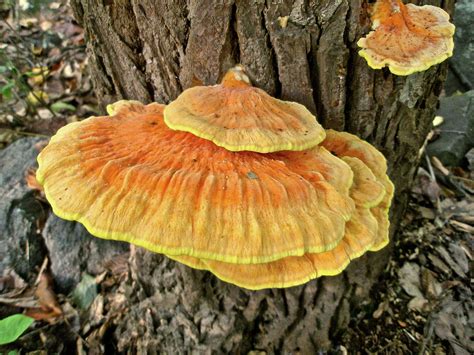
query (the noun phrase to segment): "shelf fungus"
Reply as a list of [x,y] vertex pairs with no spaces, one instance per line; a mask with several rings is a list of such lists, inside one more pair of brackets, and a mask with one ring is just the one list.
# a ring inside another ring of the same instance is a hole
[[423,71],[434,65],[441,63],[452,55],[454,45],[453,38],[455,26],[449,22],[449,15],[441,8],[429,5],[419,6],[412,4],[405,4],[400,0],[377,0],[372,9],[371,16],[373,30],[365,38],[361,38],[357,44],[362,49],[358,52],[367,62],[372,69],[380,69],[387,66],[392,73],[398,75],[409,75],[415,72]]
[[38,157],[39,166],[37,176],[55,213],[62,218],[79,221],[94,235],[101,238],[126,241],[159,253],[195,268],[208,270],[223,280],[248,289],[295,286],[320,276],[338,274],[354,259],[368,251],[381,249],[388,241],[388,211],[394,189],[386,174],[386,159],[371,145],[350,134],[324,130],[309,111],[299,104],[278,100],[251,86],[249,80],[239,66],[226,73],[221,84],[209,87],[195,87],[187,90],[168,106],[155,103],[144,105],[135,101],[121,101],[107,107],[109,116],[91,118],[62,127]]
[[164,118],[167,125],[172,129],[190,132],[197,136],[210,141],[230,151],[251,151],[264,153],[288,150],[303,150],[313,147],[322,141],[325,136],[324,130],[309,111],[303,105],[293,102],[283,101],[272,97],[262,90],[250,85],[250,81],[239,65],[229,71],[224,77],[221,84],[212,86],[197,86],[184,91],[178,98],[167,106],[164,112]]

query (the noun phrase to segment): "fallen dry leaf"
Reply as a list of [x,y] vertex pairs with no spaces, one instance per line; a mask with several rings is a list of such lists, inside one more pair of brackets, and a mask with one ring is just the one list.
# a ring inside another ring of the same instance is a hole
[[468,224],[460,222],[455,220],[451,220],[450,223],[453,227],[459,231],[468,233],[474,235],[474,227]]
[[412,310],[420,312],[427,312],[430,310],[429,301],[423,297],[415,297],[409,301],[408,305],[407,305],[410,310]]
[[421,284],[424,294],[428,299],[432,300],[436,300],[440,296],[442,292],[442,288],[441,284],[437,281],[432,272],[432,271],[426,268],[422,267],[421,270]]
[[432,204],[436,206],[439,200],[441,189],[436,181],[430,178],[429,174],[418,175],[417,183],[417,187],[413,190],[420,194],[427,197]]
[[63,313],[61,307],[58,302],[57,297],[53,289],[53,281],[51,275],[46,271],[39,276],[39,283],[35,292],[35,295],[38,299],[39,304],[41,308],[37,308],[29,309],[25,314],[37,320],[47,320],[49,321],[62,315]]
[[407,294],[414,297],[423,297],[423,294],[421,290],[420,275],[420,267],[418,264],[407,262],[403,266],[398,272],[399,280],[400,284]]
[[32,168],[31,168],[27,170],[26,175],[25,177],[28,188],[35,190],[43,194],[44,192],[42,185],[40,184],[39,183],[36,178],[36,169]]
[[451,256],[449,252],[442,246],[437,246],[436,250],[438,254],[443,260],[451,269],[453,271],[462,278],[466,278],[466,275],[461,267],[456,262]]

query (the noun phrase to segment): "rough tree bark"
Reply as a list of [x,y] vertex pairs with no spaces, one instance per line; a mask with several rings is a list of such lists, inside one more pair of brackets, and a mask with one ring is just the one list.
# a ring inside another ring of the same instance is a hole
[[[357,53],[356,41],[369,31],[368,2],[361,0],[297,0],[293,1],[247,0],[160,0],[71,0],[76,18],[84,26],[91,69],[98,98],[104,104],[124,98],[167,103],[196,81],[214,85],[229,67],[242,62],[254,84],[272,95],[305,104],[325,127],[352,132],[376,145],[388,157],[390,174],[396,186],[396,199],[391,215],[394,228],[403,211],[419,157],[418,153],[428,133],[446,72],[446,65],[435,66],[427,71],[406,77],[395,77],[386,70],[372,71]],[[158,255],[137,248],[131,259],[132,278],[125,288],[130,308],[115,329],[114,336],[119,350],[180,352],[187,350],[245,353],[254,350],[310,353],[330,348],[349,322],[350,312],[369,301],[369,293],[387,262],[391,248],[355,260],[341,276],[318,279],[299,287],[251,292],[221,282],[207,272],[192,270]],[[440,6],[449,12],[453,10],[454,0],[439,1],[413,1]],[[286,27],[280,21],[288,17]]]

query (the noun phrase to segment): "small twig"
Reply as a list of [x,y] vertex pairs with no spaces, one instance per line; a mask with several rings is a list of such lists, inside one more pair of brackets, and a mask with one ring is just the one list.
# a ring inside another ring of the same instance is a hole
[[37,286],[39,284],[41,276],[44,272],[48,266],[49,262],[49,260],[47,256],[44,259],[42,264],[39,270],[38,275],[35,281],[34,285]]
[[455,220],[451,220],[450,223],[456,227],[458,227],[455,229],[461,230],[467,233],[471,233],[470,234],[474,233],[474,227],[468,224]]
[[474,181],[470,179],[459,176],[452,176],[452,179],[457,183],[458,181],[462,183],[463,189],[467,191],[468,193],[473,194],[474,194],[474,189],[473,189],[468,185],[470,184],[474,186]]
[[405,329],[402,329],[404,333],[406,333],[409,338],[416,343],[418,343],[418,340],[411,334]]
[[4,128],[0,128],[0,130],[10,132],[21,135],[28,136],[37,137],[50,138],[50,136],[38,133],[26,132],[13,130],[13,129]]
[[[431,159],[435,168],[436,168],[435,175],[440,179],[442,183],[454,189],[457,193],[463,197],[467,196],[468,192],[463,188],[463,186],[455,180],[453,175],[442,163],[437,157],[433,156]],[[437,170],[440,173],[436,173]]]
[[436,181],[436,176],[430,160],[427,154],[425,154],[425,157],[429,172],[431,181],[437,182]]
[[[429,174],[431,182],[437,184],[436,175],[430,160],[428,155],[425,151],[425,157],[427,165],[429,170]],[[438,213],[442,212],[441,211],[441,206],[439,196],[439,194],[436,199],[436,206],[435,206]]]
[[444,166],[439,159],[435,156],[434,155],[431,159],[432,162],[435,167],[439,170],[445,175],[447,176],[450,175],[450,171],[445,167]]
[[31,296],[32,297],[14,298],[10,298],[0,297],[0,303],[23,308],[34,308],[38,306],[38,302]]
[[70,56],[71,57],[78,52],[83,51],[85,48],[84,44],[79,46],[70,46],[63,48],[61,54],[58,55],[47,59],[46,62],[48,64],[56,63],[61,60],[68,60]]

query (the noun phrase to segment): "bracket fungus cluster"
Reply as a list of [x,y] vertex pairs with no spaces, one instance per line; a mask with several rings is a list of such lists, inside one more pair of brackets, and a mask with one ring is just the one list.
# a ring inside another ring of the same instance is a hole
[[373,31],[357,42],[358,46],[362,48],[358,53],[365,58],[369,66],[374,69],[380,69],[387,66],[392,73],[398,75],[409,75],[415,72],[423,71],[434,65],[441,63],[452,55],[454,44],[453,38],[455,26],[449,22],[449,15],[441,8],[429,5],[419,6],[412,4],[405,4],[400,0],[377,0],[372,9],[371,19]]
[[109,116],[91,118],[62,127],[38,157],[39,165],[37,176],[55,213],[62,218],[79,221],[94,235],[102,238],[126,241],[159,253],[195,268],[208,270],[223,280],[248,289],[297,286],[319,276],[339,274],[354,259],[371,250],[378,250],[388,243],[388,211],[393,193],[393,186],[386,174],[386,159],[373,146],[350,134],[324,130],[309,111],[300,104],[278,100],[259,89],[251,86],[247,77],[238,66],[229,71],[219,85],[194,87],[185,91],[173,102],[167,106],[155,103],[144,105],[135,101],[121,101],[108,107]]

